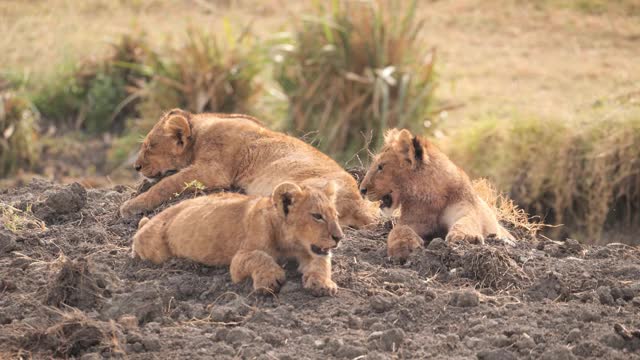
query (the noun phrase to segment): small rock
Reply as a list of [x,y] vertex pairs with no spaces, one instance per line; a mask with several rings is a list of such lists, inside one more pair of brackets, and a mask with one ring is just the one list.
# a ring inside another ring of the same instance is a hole
[[80,358],[80,360],[101,360],[104,358],[98,353],[84,353]]
[[367,353],[367,349],[363,347],[345,344],[336,351],[334,355],[338,358],[344,358],[353,359],[358,357]]
[[441,250],[447,247],[447,244],[445,240],[441,238],[435,238],[428,244],[427,249],[430,250],[436,251]]
[[373,310],[377,313],[382,313],[387,311],[391,309],[394,305],[394,304],[391,300],[391,299],[386,298],[379,295],[377,295],[370,298],[370,305]]
[[572,239],[566,239],[564,243],[564,246],[567,251],[568,252],[574,254],[579,254],[583,249],[582,245],[576,240]]
[[535,341],[527,334],[526,333],[521,335],[520,339],[515,343],[515,347],[518,349],[522,352],[524,352],[530,349],[533,349],[536,345]]
[[0,229],[0,254],[8,253],[12,251],[17,249],[17,247],[16,236],[10,232],[6,230],[2,229]]
[[262,335],[263,340],[267,343],[272,345],[272,346],[276,347],[284,345],[286,341],[286,337],[279,331],[273,331],[269,332],[264,332]]
[[380,339],[380,343],[383,350],[388,351],[397,351],[400,346],[401,346],[403,342],[405,337],[405,333],[402,329],[398,328],[394,328],[383,332],[383,333]]
[[575,328],[571,330],[570,330],[566,338],[566,342],[570,343],[574,343],[578,341],[581,338],[582,334],[580,330],[580,329]]
[[237,327],[230,330],[226,335],[224,340],[229,343],[234,345],[244,343],[248,343],[254,339],[256,335],[253,331],[247,328],[243,327]]
[[475,337],[467,337],[464,341],[464,345],[471,350],[479,348],[484,347],[484,345],[485,341],[479,338]]
[[511,346],[513,343],[513,339],[510,338],[505,335],[501,334],[500,334],[491,339],[490,341],[493,346],[500,348]]
[[424,291],[424,297],[426,301],[432,301],[437,298],[437,294],[434,290],[428,289]]
[[354,329],[361,329],[363,325],[363,322],[361,318],[354,316],[349,316],[348,320],[348,324],[349,328]]
[[138,328],[138,319],[133,315],[123,315],[118,319],[118,323],[128,330],[134,330]]
[[144,350],[144,346],[141,343],[137,342],[131,345],[131,350],[136,353],[142,352]]
[[589,310],[585,310],[578,316],[580,316],[580,320],[584,322],[597,322],[601,319],[601,315],[598,313],[594,311]]
[[454,292],[448,304],[455,306],[460,307],[474,307],[479,305],[479,295],[477,291],[473,290],[461,290],[463,291]]
[[142,345],[144,346],[145,350],[149,352],[160,351],[162,347],[159,339],[157,338],[143,338],[142,341]]
[[631,302],[633,306],[640,307],[640,296],[637,296],[633,298]]
[[605,286],[601,286],[596,289],[596,292],[600,301],[603,305],[614,305],[615,303],[614,299],[611,293],[611,289],[609,287]]
[[508,350],[502,349],[495,350],[482,350],[476,354],[478,360],[516,360],[516,356]]
[[392,358],[387,355],[383,353],[375,351],[371,352],[369,352],[364,358],[364,360],[389,360]]
[[557,346],[547,350],[541,355],[540,360],[571,360],[576,359],[568,347],[564,346]]

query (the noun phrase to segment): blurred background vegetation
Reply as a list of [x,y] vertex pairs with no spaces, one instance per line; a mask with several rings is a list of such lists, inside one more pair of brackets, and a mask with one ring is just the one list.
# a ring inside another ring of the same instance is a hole
[[640,44],[640,4],[634,0],[549,0],[530,2],[519,0],[362,1],[350,0],[291,2],[280,0],[150,0],[32,1],[8,0],[0,3],[0,114],[0,187],[12,186],[36,174],[65,182],[80,179],[87,187],[134,182],[131,166],[139,141],[165,111],[176,106],[195,112],[243,112],[259,117],[271,127],[305,139],[349,167],[363,165],[380,144],[384,128],[406,127],[433,140],[473,177],[486,177],[527,211],[551,224],[564,224],[547,230],[552,237],[574,237],[586,242],[640,241],[635,234],[640,226]]

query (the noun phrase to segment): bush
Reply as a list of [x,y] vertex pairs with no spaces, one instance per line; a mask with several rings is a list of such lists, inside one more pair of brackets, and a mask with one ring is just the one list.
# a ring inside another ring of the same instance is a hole
[[76,66],[66,67],[58,74],[37,88],[33,95],[34,103],[41,113],[44,119],[64,129],[81,129],[93,134],[104,132],[122,132],[126,118],[135,115],[135,103],[138,99],[140,82],[148,78],[144,65],[148,57],[156,56],[147,47],[144,34],[135,33],[131,35],[125,35],[117,43],[113,44],[109,55],[98,60],[87,60]]
[[185,43],[177,47],[170,45],[163,51],[167,56],[155,58],[153,62],[148,64],[153,75],[151,80],[145,87],[145,103],[141,105],[141,112],[145,118],[151,118],[155,121],[162,112],[174,107],[179,107],[195,113],[208,112],[250,112],[250,100],[257,91],[254,79],[262,69],[262,60],[253,43],[253,39],[246,31],[237,37],[229,30],[223,40],[205,31],[190,29]]
[[141,84],[139,91],[141,98],[135,109],[140,118],[131,121],[128,125],[127,133],[117,141],[110,155],[110,162],[115,165],[125,160],[137,145],[139,139],[150,130],[164,112],[172,108],[179,107],[192,112],[251,113],[251,100],[259,90],[255,78],[263,69],[264,59],[254,45],[254,39],[245,31],[237,37],[228,30],[224,37],[217,37],[208,32],[190,29],[185,43],[178,46],[168,44],[160,56],[158,52],[148,57],[145,67],[150,75],[149,80]]
[[[299,135],[313,133],[318,141],[318,147],[327,153],[345,158],[368,145],[370,140],[375,147],[381,144],[384,130],[391,127],[404,127],[423,134],[435,83],[433,67],[433,51],[424,51],[428,47],[417,39],[423,23],[415,19],[416,1],[403,8],[397,2],[380,0],[367,2],[336,1],[327,6],[322,2],[316,3],[316,12],[297,25],[292,38],[281,40],[273,50],[275,62],[275,78],[289,99],[288,117],[282,127]],[[433,124],[427,130],[434,130]]]
[[20,168],[30,168],[34,166],[38,158],[39,149],[37,139],[37,130],[38,114],[28,100],[11,92],[0,93],[0,179],[13,173]]
[[532,214],[540,215],[547,223],[567,225],[556,229],[554,235],[579,236],[597,240],[602,236],[602,232],[614,226],[623,233],[637,229],[640,221],[640,114],[637,110],[622,111],[618,116],[576,124],[551,119],[486,117],[477,121],[471,126],[463,128],[451,137],[452,141],[444,144],[447,151],[454,160],[474,177],[488,177],[503,191],[507,192],[522,207]]

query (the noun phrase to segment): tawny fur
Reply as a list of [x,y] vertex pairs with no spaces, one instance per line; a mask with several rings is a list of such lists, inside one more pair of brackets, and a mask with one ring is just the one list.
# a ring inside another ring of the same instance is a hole
[[446,240],[452,242],[465,241],[484,244],[484,238],[492,234],[512,239],[511,235],[499,225],[495,212],[474,191],[470,180],[466,173],[458,167],[443,153],[428,141],[414,136],[407,130],[392,129],[386,133],[384,146],[374,159],[361,184],[361,191],[374,201],[383,200],[386,195],[387,204],[391,210],[400,207],[401,213],[397,225],[390,233],[388,239],[388,255],[397,258],[404,258],[416,248],[422,245],[422,239],[428,238],[441,234],[446,234]]
[[[278,185],[270,197],[252,196],[230,193],[224,193],[187,200],[170,207],[151,219],[143,218],[140,228],[133,238],[132,254],[156,263],[161,263],[172,257],[182,257],[212,266],[230,265],[232,281],[239,282],[248,277],[252,278],[256,291],[277,292],[285,281],[285,274],[278,261],[284,259],[296,259],[303,277],[303,286],[316,295],[335,295],[338,286],[331,280],[330,249],[335,248],[343,235],[334,205],[336,188],[334,183],[326,183],[322,190],[305,186],[299,187],[291,182]],[[326,255],[315,253],[312,246],[326,250]]]
[[179,171],[172,175],[165,177],[147,191],[124,203],[120,210],[122,216],[126,217],[153,209],[183,189],[185,184],[197,180],[210,189],[235,187],[243,189],[249,195],[269,196],[277,184],[285,181],[309,185],[322,184],[329,180],[335,181],[337,186],[337,207],[341,225],[359,227],[375,221],[375,209],[360,197],[355,179],[340,167],[334,160],[303,141],[265,128],[254,118],[242,115],[201,114],[197,115],[176,109],[167,113],[154,127],[146,137],[141,147],[136,164],[142,174],[149,178],[160,178],[170,172]]

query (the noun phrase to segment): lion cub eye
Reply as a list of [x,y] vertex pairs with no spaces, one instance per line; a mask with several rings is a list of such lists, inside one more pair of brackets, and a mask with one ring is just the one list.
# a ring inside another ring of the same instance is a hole
[[383,164],[379,164],[377,168],[378,171],[382,171],[383,169]]
[[323,216],[321,214],[317,213],[313,213],[311,214],[315,220],[319,222],[323,222],[324,220]]

